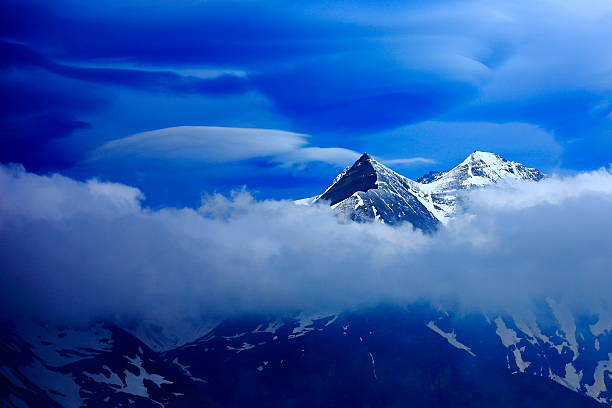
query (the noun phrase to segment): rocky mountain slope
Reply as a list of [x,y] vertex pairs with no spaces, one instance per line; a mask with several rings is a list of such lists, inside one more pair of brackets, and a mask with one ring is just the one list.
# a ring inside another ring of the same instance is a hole
[[241,316],[223,321],[203,337],[167,351],[155,351],[130,333],[109,324],[95,324],[84,328],[72,329],[33,324],[26,328],[4,328],[0,343],[2,359],[0,396],[9,407],[77,407],[117,407],[122,406],[151,407],[225,407],[248,406],[276,407],[395,406],[435,407],[458,406],[533,407],[537,406],[580,407],[611,406],[612,334],[605,322],[594,316],[585,316],[575,319],[559,304],[551,302],[541,306],[531,320],[512,315],[453,314],[424,303],[402,307],[385,306],[325,315],[267,316]]

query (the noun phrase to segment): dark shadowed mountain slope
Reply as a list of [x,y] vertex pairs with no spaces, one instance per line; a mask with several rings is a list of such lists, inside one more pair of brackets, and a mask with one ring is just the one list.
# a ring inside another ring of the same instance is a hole
[[167,353],[167,358],[189,366],[192,374],[208,380],[214,400],[228,406],[297,407],[336,407],[340,406],[373,407],[596,407],[601,405],[546,378],[522,372],[514,373],[506,368],[506,350],[497,337],[495,330],[482,319],[469,323],[478,325],[481,344],[474,344],[474,352],[456,347],[424,322],[435,319],[436,313],[426,307],[402,308],[381,307],[370,310],[324,317],[278,320],[245,318],[227,321],[204,338]]

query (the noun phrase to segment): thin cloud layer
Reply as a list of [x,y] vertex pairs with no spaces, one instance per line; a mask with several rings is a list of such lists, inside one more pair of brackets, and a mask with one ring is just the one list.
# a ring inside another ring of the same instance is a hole
[[[105,143],[93,153],[91,160],[111,160],[121,158],[135,160],[157,160],[184,163],[222,163],[262,158],[267,158],[271,161],[286,166],[297,165],[312,162],[321,162],[337,166],[345,166],[358,158],[360,153],[348,149],[335,147],[317,147],[308,145],[308,135],[279,130],[246,128],[197,126],[180,126],[149,131],[140,133]],[[403,164],[418,163],[428,163],[432,161],[424,158],[390,159],[389,163]]]
[[168,322],[180,317],[224,316],[242,312],[328,311],[391,302],[403,303],[419,300],[457,303],[463,307],[491,310],[507,307],[519,307],[548,296],[586,310],[611,310],[609,291],[612,281],[609,269],[612,193],[612,172],[605,170],[564,178],[554,178],[535,184],[516,184],[512,192],[482,191],[470,197],[470,209],[435,235],[425,236],[406,225],[398,227],[340,222],[326,206],[299,206],[287,201],[255,201],[247,192],[237,192],[231,197],[216,195],[205,197],[200,210],[167,208],[155,210],[140,207],[140,191],[127,186],[96,181],[80,182],[58,175],[46,177],[25,172],[22,168],[0,168],[0,233],[4,239],[0,251],[1,305],[10,317],[27,316],[81,322],[99,317],[138,318]]
[[396,159],[382,160],[385,164],[397,166],[408,166],[418,164],[433,164],[438,163],[434,160],[422,157],[415,157],[413,158],[400,158]]
[[259,157],[274,156],[298,149],[307,144],[306,135],[277,130],[198,126],[180,126],[144,132],[108,142],[98,149],[95,156],[101,158],[116,155],[138,156],[155,159],[168,160],[182,160],[200,162],[214,162],[218,163],[243,160]]

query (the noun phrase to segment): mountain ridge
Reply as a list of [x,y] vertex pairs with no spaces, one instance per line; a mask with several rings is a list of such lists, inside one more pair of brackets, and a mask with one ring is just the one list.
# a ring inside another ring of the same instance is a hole
[[440,225],[448,222],[462,205],[460,197],[464,191],[496,184],[508,184],[518,181],[539,181],[546,176],[541,171],[504,158],[498,154],[476,150],[460,163],[448,171],[431,171],[415,181],[397,173],[365,152],[350,166],[337,175],[327,189],[320,195],[295,201],[300,204],[309,205],[321,202],[327,202],[335,212],[347,219],[360,222],[376,221],[391,225],[408,222],[416,228],[426,232],[435,232]]

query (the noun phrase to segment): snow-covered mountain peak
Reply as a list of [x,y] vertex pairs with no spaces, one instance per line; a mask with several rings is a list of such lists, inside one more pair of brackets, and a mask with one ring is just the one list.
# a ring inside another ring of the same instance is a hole
[[456,213],[464,191],[496,184],[501,185],[510,184],[519,180],[530,181],[537,181],[543,178],[544,174],[536,169],[527,167],[520,163],[508,160],[497,154],[478,150],[473,152],[464,160],[450,171],[430,172],[419,179],[418,187],[434,205],[434,213],[438,219],[444,223]]
[[446,172],[441,172],[429,177],[422,178],[422,189],[428,192],[437,193],[467,189],[475,187],[480,187],[492,184],[510,182],[517,180],[526,180],[537,181],[543,178],[544,174],[537,169],[529,168],[520,163],[507,160],[498,154],[487,152],[475,151],[454,168]]
[[508,184],[518,180],[538,181],[545,176],[540,171],[506,159],[497,154],[478,150],[471,153],[465,160],[449,171],[433,171],[422,177],[416,182],[397,173],[366,153],[360,156],[354,164],[344,169],[321,195],[296,201],[297,204],[310,205],[317,202],[326,202],[339,214],[356,221],[365,221],[374,220],[389,224],[395,224],[407,221],[417,228],[427,231],[434,231],[440,223],[446,223],[457,211],[461,206],[463,191],[495,184]]
[[348,198],[358,191],[365,192],[369,190],[378,188],[377,183],[378,176],[374,165],[375,161],[365,152],[353,165],[347,168],[335,178],[331,185],[316,200],[322,200],[329,201],[330,205],[334,205]]
[[430,203],[425,201],[417,183],[395,172],[376,160],[365,152],[353,165],[347,168],[337,176],[329,187],[321,195],[311,199],[301,200],[299,204],[307,204],[324,201],[329,203],[335,211],[349,219],[357,221],[365,221],[374,220],[389,224],[395,224],[407,221],[417,228],[427,231],[435,230],[439,222],[428,207]]
[[497,164],[506,160],[497,154],[489,152],[479,151],[477,150],[473,152],[461,163],[459,165],[465,164],[471,162],[482,162],[487,164],[493,166]]

